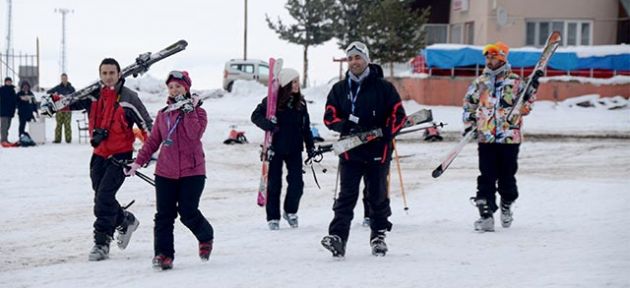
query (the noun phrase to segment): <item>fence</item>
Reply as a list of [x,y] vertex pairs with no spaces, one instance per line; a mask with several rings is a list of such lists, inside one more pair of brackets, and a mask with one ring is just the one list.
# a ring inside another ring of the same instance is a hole
[[11,77],[16,85],[27,80],[35,91],[39,86],[39,53],[33,54],[28,54],[20,52],[11,51],[11,53],[0,53],[0,79],[4,79],[6,77]]

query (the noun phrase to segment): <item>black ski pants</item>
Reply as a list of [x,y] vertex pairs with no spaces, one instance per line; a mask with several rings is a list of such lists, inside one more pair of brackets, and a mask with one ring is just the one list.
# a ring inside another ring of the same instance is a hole
[[122,185],[125,179],[124,171],[121,166],[114,163],[113,159],[122,160],[132,159],[132,152],[111,155],[112,159],[93,154],[90,163],[90,175],[92,183],[92,187],[95,193],[94,202],[94,213],[96,219],[93,225],[95,237],[95,243],[101,245],[108,243],[108,236],[112,237],[116,227],[122,224],[124,217],[124,212],[116,198],[116,193]]
[[162,254],[169,257],[174,258],[174,222],[178,214],[182,223],[192,232],[199,242],[207,242],[214,239],[214,234],[213,228],[198,208],[200,200],[205,184],[206,175],[202,175],[185,177],[178,179],[171,179],[155,175],[156,191],[156,205],[157,211],[155,215],[154,240],[154,251],[155,255]]
[[370,217],[370,226],[372,231],[391,230],[392,224],[387,220],[391,214],[390,201],[387,194],[387,177],[389,170],[389,162],[382,164],[379,162],[368,162],[350,161],[342,160],[339,165],[340,173],[340,191],[333,207],[334,217],[329,226],[329,235],[339,235],[346,242],[348,238],[352,219],[354,215],[353,211],[358,200],[360,183],[363,177],[365,182],[367,194],[368,214]]
[[480,175],[477,179],[477,199],[486,199],[492,212],[497,211],[496,197],[495,193],[498,191],[503,202],[507,203],[511,203],[518,198],[518,190],[515,175],[518,168],[518,161],[519,144],[480,143],[478,146],[479,164]]
[[269,164],[267,202],[266,207],[267,221],[272,220],[279,220],[281,216],[280,213],[280,200],[282,185],[282,166],[285,162],[287,170],[287,190],[284,201],[284,211],[289,214],[293,213],[297,213],[304,186],[302,168],[302,151],[294,153],[286,154],[275,154],[272,158]]

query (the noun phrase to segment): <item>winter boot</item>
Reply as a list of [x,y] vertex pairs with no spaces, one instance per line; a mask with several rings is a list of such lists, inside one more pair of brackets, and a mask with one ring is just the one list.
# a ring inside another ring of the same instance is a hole
[[109,245],[111,241],[111,237],[108,235],[103,233],[95,232],[95,244],[91,250],[88,257],[89,261],[98,261],[105,260],[109,258]]
[[494,220],[492,216],[488,216],[490,217],[481,217],[476,221],[474,223],[474,227],[475,231],[480,232],[493,232],[495,231],[494,224]]
[[382,230],[376,231],[372,230],[370,239],[370,245],[372,249],[372,255],[377,256],[385,256],[388,250],[387,246],[385,242],[385,234],[386,230]]
[[269,220],[268,222],[268,226],[270,230],[279,230],[279,220]]
[[370,219],[369,217],[365,217],[363,220],[362,225],[364,227],[370,227]]
[[508,228],[510,227],[513,220],[513,216],[512,218],[513,212],[511,211],[511,207],[512,203],[506,203],[502,201],[501,202],[500,207],[501,211],[500,220],[501,220],[501,224],[503,228]]
[[474,227],[475,231],[482,232],[491,232],[495,231],[494,226],[493,212],[490,208],[486,199],[481,199],[471,198],[471,200],[474,200],[475,204],[479,210],[480,215],[480,219],[474,222]]
[[153,267],[156,270],[168,270],[173,268],[173,258],[166,256],[162,254],[158,254],[160,255],[155,256],[152,261]]
[[128,211],[124,211],[125,218],[120,226],[119,225],[116,229],[118,233],[116,236],[116,242],[117,246],[121,249],[125,249],[128,245],[130,241],[132,235],[134,231],[136,231],[139,225],[139,221],[137,219],[132,213]]
[[211,241],[204,242],[200,242],[199,245],[199,256],[203,262],[208,261],[213,247],[213,240],[209,240]]
[[328,235],[323,237],[321,241],[322,246],[331,252],[333,257],[338,258],[343,258],[345,254],[345,245],[346,243],[342,240],[340,236],[334,235]]
[[298,218],[297,214],[293,213],[288,213],[284,212],[283,214],[283,218],[287,221],[291,228],[298,228]]

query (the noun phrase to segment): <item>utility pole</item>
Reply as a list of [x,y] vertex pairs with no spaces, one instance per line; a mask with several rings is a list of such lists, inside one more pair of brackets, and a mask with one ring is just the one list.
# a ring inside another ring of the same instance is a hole
[[62,35],[61,42],[60,63],[60,73],[66,73],[67,58],[66,49],[66,15],[69,13],[73,13],[73,10],[62,8],[59,8],[55,9],[55,13],[60,13],[62,17]]
[[246,60],[247,60],[247,31],[248,21],[247,23],[248,17],[248,1],[246,0],[244,0],[244,55],[243,59]]
[[11,50],[12,40],[12,2],[11,0],[7,0],[7,26],[6,47],[6,53],[5,57],[7,58],[5,60],[6,74],[4,75],[8,76],[9,74],[9,55]]

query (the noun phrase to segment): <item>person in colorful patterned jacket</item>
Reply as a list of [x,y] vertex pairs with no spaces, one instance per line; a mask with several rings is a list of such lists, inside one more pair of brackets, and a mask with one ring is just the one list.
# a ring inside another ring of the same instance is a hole
[[198,96],[190,94],[191,80],[186,71],[171,71],[167,78],[168,94],[167,107],[158,112],[155,124],[150,135],[139,152],[135,161],[125,173],[130,176],[135,175],[137,169],[149,163],[152,154],[160,149],[155,171],[156,205],[154,236],[154,249],[153,268],[164,270],[172,268],[174,256],[174,221],[179,214],[182,223],[194,234],[198,241],[199,255],[203,262],[208,260],[213,246],[214,233],[213,228],[198,208],[201,196],[205,185],[206,175],[205,156],[201,139],[208,123],[206,111],[199,106],[200,101]]
[[515,176],[518,166],[517,161],[522,135],[521,131],[522,117],[530,113],[535,97],[535,90],[538,86],[538,79],[542,74],[536,73],[532,80],[532,89],[524,94],[524,101],[520,111],[514,111],[514,117],[508,121],[507,116],[521,92],[525,87],[526,81],[511,71],[507,58],[509,47],[501,42],[485,45],[483,53],[486,59],[486,66],[481,76],[475,79],[469,87],[464,99],[463,111],[463,119],[465,127],[464,133],[475,133],[478,140],[478,151],[480,175],[477,179],[477,196],[471,198],[479,209],[480,219],[474,222],[474,229],[481,232],[488,231],[494,231],[494,224],[493,213],[500,208],[496,205],[495,192],[500,193],[501,225],[506,228],[512,224],[512,213],[511,208],[514,202],[518,197],[518,192]]
[[[99,66],[99,71],[101,88],[93,92],[89,97],[76,101],[68,106],[70,110],[88,110],[90,142],[93,148],[93,152],[90,163],[90,176],[94,193],[94,214],[96,219],[93,225],[94,231],[94,245],[89,254],[88,261],[101,261],[109,258],[110,244],[116,231],[116,244],[121,249],[125,249],[129,243],[132,233],[138,228],[139,222],[131,212],[121,206],[116,199],[116,194],[124,182],[125,176],[120,163],[132,158],[134,138],[133,128],[134,124],[144,131],[151,131],[152,121],[144,105],[135,92],[125,86],[119,63],[114,58],[104,58]],[[56,93],[51,97],[56,101],[65,96]]]

